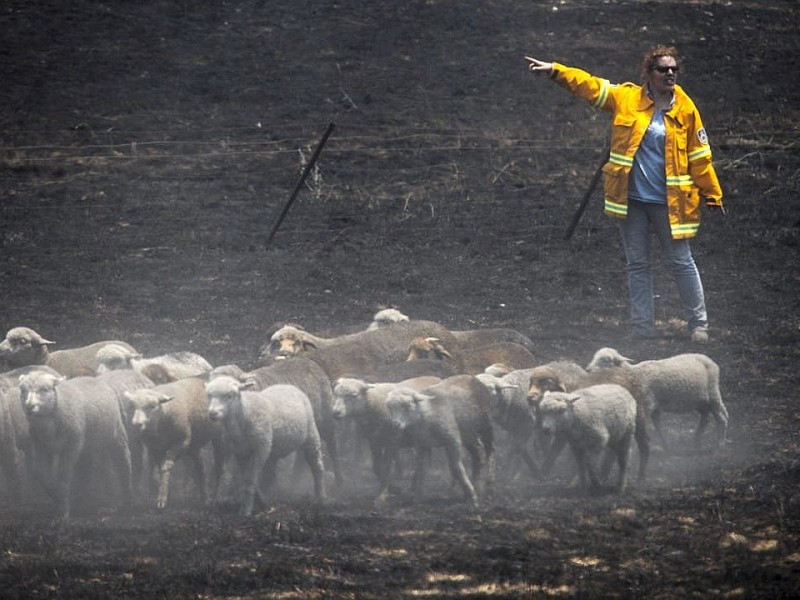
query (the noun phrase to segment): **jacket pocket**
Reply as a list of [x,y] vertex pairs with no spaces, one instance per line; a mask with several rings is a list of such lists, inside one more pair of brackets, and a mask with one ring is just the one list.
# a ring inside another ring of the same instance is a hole
[[603,166],[604,180],[604,190],[606,199],[617,203],[624,204],[627,202],[627,197],[629,168],[609,162]]

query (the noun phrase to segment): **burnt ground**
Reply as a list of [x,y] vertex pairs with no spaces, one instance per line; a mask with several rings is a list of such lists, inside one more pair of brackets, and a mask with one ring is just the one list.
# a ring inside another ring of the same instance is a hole
[[[127,514],[106,503],[79,508],[69,527],[51,527],[51,505],[39,496],[0,505],[0,588],[4,597],[386,598],[391,597],[780,597],[794,595],[800,579],[800,511],[797,391],[800,332],[800,222],[798,133],[800,99],[792,64],[800,49],[798,6],[791,0],[713,2],[560,0],[556,2],[414,1],[393,3],[262,1],[204,3],[41,0],[5,3],[1,10],[0,275],[2,328],[27,324],[64,347],[110,338],[124,338],[148,355],[187,348],[217,364],[233,362],[250,367],[273,322],[294,320],[317,332],[364,324],[383,305],[459,329],[510,325],[536,341],[542,362],[563,356],[585,363],[598,347],[610,345],[639,360],[693,350],[686,339],[673,288],[661,266],[657,276],[659,323],[665,338],[646,345],[624,339],[627,307],[622,254],[614,224],[602,215],[599,191],[569,243],[563,233],[595,169],[608,131],[608,118],[526,70],[525,54],[577,65],[615,81],[636,80],[639,56],[653,43],[676,43],[687,62],[681,81],[704,114],[730,213],[708,216],[693,247],[706,286],[713,338],[704,350],[721,365],[723,394],[731,415],[730,442],[723,452],[692,451],[690,416],[670,420],[675,452],[655,451],[652,476],[623,495],[587,496],[571,488],[567,469],[540,483],[501,467],[495,490],[472,515],[444,479],[433,478],[422,500],[412,503],[401,480],[386,508],[373,509],[370,473],[350,467],[350,482],[319,509],[308,500],[308,486],[285,490],[275,505],[249,519],[238,519],[230,502],[205,510],[178,481],[173,506],[158,514],[140,499]],[[269,245],[269,233],[329,121],[337,126],[287,217]]]

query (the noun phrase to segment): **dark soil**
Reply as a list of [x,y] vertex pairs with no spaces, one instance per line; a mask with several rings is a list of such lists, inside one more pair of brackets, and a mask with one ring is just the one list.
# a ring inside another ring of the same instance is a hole
[[[64,348],[101,339],[124,338],[148,355],[192,349],[216,364],[252,365],[274,322],[292,321],[318,332],[363,325],[384,305],[457,328],[514,326],[536,341],[542,362],[564,356],[585,364],[597,348],[610,345],[639,360],[690,351],[673,286],[662,266],[657,269],[658,319],[663,338],[648,345],[627,340],[627,303],[622,254],[614,223],[602,215],[598,191],[570,242],[563,233],[592,177],[608,133],[608,117],[526,70],[525,54],[579,66],[614,81],[637,80],[639,56],[653,43],[675,43],[686,59],[681,81],[703,113],[730,214],[708,215],[693,248],[704,279],[712,328],[707,352],[721,366],[723,395],[731,415],[730,442],[723,452],[692,451],[693,416],[669,421],[675,452],[655,451],[652,476],[623,495],[588,496],[572,488],[566,468],[544,483],[501,467],[495,491],[471,514],[446,479],[433,477],[422,500],[413,503],[401,479],[387,507],[373,509],[374,480],[367,469],[348,468],[350,482],[319,509],[307,498],[311,487],[287,488],[273,506],[248,519],[237,518],[231,502],[206,510],[186,490],[162,513],[140,498],[129,513],[112,504],[82,507],[67,527],[51,526],[52,504],[40,497],[0,504],[0,597],[338,598],[441,597],[793,597],[800,584],[800,455],[798,448],[798,359],[800,355],[800,155],[797,144],[800,98],[794,66],[800,51],[800,9],[794,0],[693,1],[576,0],[510,2],[492,0],[381,2],[334,1],[150,2],[41,0],[3,3],[1,20],[0,275],[2,328],[29,325]],[[272,243],[269,234],[329,122],[337,126]]]

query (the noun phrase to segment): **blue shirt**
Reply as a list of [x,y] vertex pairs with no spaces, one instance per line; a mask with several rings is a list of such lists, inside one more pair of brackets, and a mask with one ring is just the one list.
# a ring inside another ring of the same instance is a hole
[[644,202],[666,204],[665,142],[666,134],[663,110],[656,110],[653,115],[634,158],[633,166],[629,178],[629,190],[628,195],[632,199]]

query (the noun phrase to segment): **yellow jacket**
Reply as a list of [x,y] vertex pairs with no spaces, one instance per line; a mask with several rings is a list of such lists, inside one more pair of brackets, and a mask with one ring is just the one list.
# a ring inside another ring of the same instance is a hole
[[[665,156],[668,212],[673,239],[690,238],[696,236],[700,223],[700,197],[709,205],[722,207],[722,191],[713,165],[710,147],[699,112],[691,99],[677,84],[674,89],[674,104],[665,114]],[[579,69],[553,63],[552,79],[572,93],[589,101],[595,108],[613,112],[609,160],[603,168],[604,180],[605,214],[621,218],[627,217],[628,181],[634,157],[655,110],[653,101],[648,95],[644,87],[632,83],[614,84]]]

